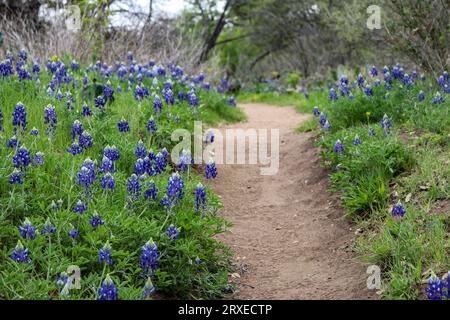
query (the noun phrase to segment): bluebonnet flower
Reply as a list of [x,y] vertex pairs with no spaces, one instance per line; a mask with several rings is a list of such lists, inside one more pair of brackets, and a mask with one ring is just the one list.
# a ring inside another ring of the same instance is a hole
[[166,103],[169,104],[173,105],[175,101],[174,99],[174,95],[172,90],[171,89],[167,89],[163,91],[164,97]]
[[12,113],[13,121],[12,119],[12,124],[14,127],[14,133],[17,129],[17,127],[22,127],[22,131],[23,133],[26,129],[27,123],[28,123],[26,119],[27,114],[26,113],[26,108],[24,104],[20,102],[15,105],[14,112]]
[[32,225],[31,221],[27,218],[26,218],[21,226],[18,227],[20,234],[21,237],[25,239],[29,239],[34,240],[36,237],[35,232],[36,234],[36,230],[35,226]]
[[107,172],[100,180],[101,185],[103,189],[109,189],[113,191],[114,191],[116,186],[116,182],[114,177],[111,173]]
[[162,102],[159,96],[157,95],[155,95],[153,100],[153,104],[154,114],[160,114],[162,111]]
[[373,78],[374,77],[378,75],[378,72],[375,66],[372,66],[370,70],[370,74]]
[[326,121],[327,121],[327,116],[325,114],[321,113],[320,116],[319,120],[319,124],[322,126],[324,126]]
[[23,175],[19,170],[15,169],[14,170],[11,174],[9,179],[9,183],[12,184],[23,184],[24,180],[23,179]]
[[346,75],[341,75],[340,80],[341,85],[342,83],[348,85],[349,83],[348,79]]
[[112,147],[108,146],[107,145],[104,149],[104,156],[108,157],[111,161],[115,162],[115,161],[119,160],[120,156],[120,154],[116,146],[113,145]]
[[419,101],[423,101],[425,98],[424,92],[421,90],[420,90],[418,95],[418,99]]
[[73,60],[72,61],[70,65],[71,70],[75,72],[76,71],[79,69],[79,63],[78,65],[77,61]]
[[363,90],[366,95],[366,96],[371,97],[373,96],[373,89],[369,86],[371,85],[366,85]]
[[217,169],[214,160],[210,159],[205,167],[205,178],[208,179],[212,179],[216,178],[217,174]]
[[113,264],[113,260],[111,258],[111,247],[109,243],[109,241],[107,241],[104,246],[101,249],[100,248],[98,261],[100,262],[104,262],[108,264]]
[[102,283],[101,287],[98,291],[98,296],[97,300],[117,300],[118,298],[118,290],[115,285],[113,281],[108,274],[105,279]]
[[134,173],[139,176],[145,173],[146,171],[146,167],[143,159],[142,158],[138,158],[135,163],[134,168]]
[[[428,283],[428,288],[426,289],[427,297],[428,299],[433,300],[443,300],[444,295],[445,291],[444,292],[445,281],[436,276],[433,276],[429,278]],[[448,278],[446,282],[450,281]],[[446,294],[448,295],[448,291]]]
[[143,289],[142,294],[143,298],[148,298],[153,295],[156,291],[156,289],[153,284],[151,280],[151,277],[148,277]]
[[82,214],[88,209],[86,205],[82,200],[78,200],[75,206],[72,210],[72,211],[77,213]]
[[340,95],[342,96],[346,96],[350,95],[350,89],[347,83],[341,82],[339,87],[340,91]]
[[136,158],[140,158],[144,159],[147,154],[147,151],[144,144],[142,140],[139,140],[136,146],[135,150],[135,154]]
[[94,212],[94,213],[89,221],[92,227],[95,229],[100,225],[103,225],[104,223],[104,222],[101,217],[97,212]]
[[338,98],[338,96],[336,92],[332,87],[329,91],[329,99],[332,100],[337,100]]
[[150,181],[147,185],[147,189],[148,190],[144,191],[144,199],[149,200],[156,200],[157,195],[159,190],[154,181]]
[[439,76],[437,81],[439,86],[443,87],[445,83],[445,79],[443,75]]
[[87,149],[92,147],[93,142],[92,137],[88,131],[83,131],[79,138],[79,146],[84,149]]
[[158,174],[164,172],[166,168],[166,158],[160,151],[155,157],[155,172]]
[[395,216],[399,216],[403,217],[405,215],[406,211],[403,205],[399,202],[393,207],[392,211],[392,215]]
[[27,52],[23,49],[20,50],[18,55],[21,60],[26,61],[28,56]]
[[41,230],[41,234],[46,234],[50,235],[52,233],[56,233],[56,229],[51,223],[49,218],[48,217],[42,229]]
[[179,229],[175,226],[174,225],[171,225],[167,228],[166,233],[170,239],[174,240],[179,238]]
[[134,98],[137,100],[142,100],[146,97],[148,96],[148,91],[146,87],[142,85],[141,86],[137,85],[136,85],[134,93]]
[[115,171],[113,161],[106,156],[103,156],[102,162],[101,164],[99,173],[111,172],[111,173]]
[[107,81],[107,82],[103,89],[103,96],[105,100],[105,101],[109,101],[113,100],[114,91],[111,85],[110,81]]
[[184,189],[184,182],[181,176],[177,173],[172,173],[168,180],[167,192],[167,196],[172,200],[176,200],[174,202],[175,205],[177,199],[181,200],[184,196],[183,187]]
[[187,95],[188,100],[191,107],[196,107],[198,104],[198,99],[195,93],[196,92],[190,91]]
[[123,133],[124,132],[129,132],[130,130],[130,128],[127,120],[123,118],[118,122],[118,127],[119,131]]
[[371,137],[375,136],[375,132],[373,128],[370,128],[369,130],[369,134]]
[[444,99],[442,95],[438,92],[436,92],[435,96],[433,98],[433,104],[440,104],[444,103]]
[[390,132],[390,128],[392,127],[391,120],[392,119],[385,114],[384,115],[381,121],[381,125],[384,130],[385,135],[386,134]]
[[106,104],[106,102],[102,96],[98,96],[98,97],[94,99],[95,106],[101,110],[103,110],[103,108]]
[[30,132],[30,135],[35,136],[39,134],[39,130],[36,128],[34,126]]
[[18,263],[25,263],[30,264],[33,262],[32,261],[28,256],[29,253],[27,248],[24,247],[20,240],[19,240],[12,253],[10,257],[11,257],[12,260]]
[[69,278],[68,274],[65,272],[61,272],[56,282],[56,287],[60,287],[61,288],[65,287],[68,282]]
[[238,106],[237,105],[236,101],[234,97],[228,97],[227,99],[226,97],[226,102],[227,102],[229,106],[234,107]]
[[362,142],[359,137],[360,136],[356,135],[355,138],[352,143],[353,145],[357,145],[362,144]]
[[154,120],[152,116],[148,121],[146,125],[146,128],[147,132],[151,133],[152,134],[156,133],[157,130],[155,121]]
[[198,211],[201,207],[202,209],[206,208],[206,192],[204,187],[200,182],[196,187],[194,192],[195,198],[195,210]]
[[44,153],[40,152],[37,152],[33,159],[33,166],[35,167],[39,165],[39,166],[43,166],[44,164]]
[[70,147],[65,150],[73,155],[76,155],[81,153],[83,152],[83,148],[80,146],[78,142],[73,142]]
[[[156,175],[156,173],[154,169],[153,170],[153,165],[152,161],[149,156],[146,156],[144,159],[138,158],[142,160],[142,163],[145,174],[146,173],[150,176]],[[141,169],[137,170],[136,169],[137,162],[136,160],[135,167],[135,171],[139,171]]]
[[179,92],[178,90],[177,96],[179,101],[183,101],[184,99],[184,92],[180,90]]
[[[77,175],[78,180],[77,183],[78,185],[83,186],[86,190],[87,193],[95,181],[96,180],[95,165],[92,161],[88,162],[89,166],[87,165],[85,161],[85,164],[82,165]],[[89,158],[86,160],[90,160]]]
[[83,127],[82,123],[78,120],[75,120],[73,124],[72,125],[72,129],[71,133],[72,139],[73,141],[77,136],[81,136],[81,135],[83,132]]
[[189,165],[193,164],[192,163],[192,159],[191,154],[190,152],[186,150],[182,150],[180,157],[179,155],[179,160],[177,166],[178,170],[185,172],[188,170]]
[[362,74],[360,74],[362,73],[358,74],[357,79],[357,83],[359,87],[362,87],[364,85],[365,81],[365,80]]
[[320,111],[318,107],[316,105],[313,109],[313,115],[317,117],[318,116],[320,115]]
[[214,131],[211,129],[207,131],[205,135],[204,142],[205,144],[212,143],[214,142],[215,138]]
[[156,269],[157,269],[158,265],[158,260],[160,256],[161,255],[157,252],[158,248],[157,245],[152,241],[154,240],[149,240],[141,249],[140,267],[142,270],[144,274],[153,274]]
[[164,147],[161,151],[162,156],[167,160],[168,158],[168,154],[169,156],[168,150],[165,148]]
[[336,153],[341,154],[344,152],[345,148],[341,141],[338,139],[335,143],[333,147],[333,151]]
[[127,56],[128,61],[131,62],[133,61],[134,57],[133,58],[133,53],[130,51],[128,51]]
[[20,143],[15,135],[9,140],[8,145],[9,148],[13,148],[17,146],[20,146],[21,143]]
[[331,125],[329,121],[327,120],[326,119],[324,126],[323,124],[323,129],[326,130],[330,129]]
[[20,146],[22,147],[19,147],[16,154],[13,158],[14,167],[20,169],[21,171],[25,171],[27,167],[30,163],[31,161],[30,157],[30,153],[25,146]]
[[69,226],[69,230],[68,235],[73,239],[74,239],[79,236],[79,231],[74,227],[70,224]]
[[27,69],[26,65],[21,65],[23,66],[19,66],[16,68],[19,79],[19,82],[25,80],[32,80],[32,76],[31,75],[28,68]]
[[55,133],[54,132],[57,122],[57,116],[55,111],[55,107],[49,104],[44,109],[45,116],[44,117],[44,124],[48,125],[47,126],[46,130],[47,134],[51,135]]
[[127,180],[128,183],[127,188],[128,194],[132,199],[137,200],[140,195],[141,185],[138,177],[136,174],[132,174]]

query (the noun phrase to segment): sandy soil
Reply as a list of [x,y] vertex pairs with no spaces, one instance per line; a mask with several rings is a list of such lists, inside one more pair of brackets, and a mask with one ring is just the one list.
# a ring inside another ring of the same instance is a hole
[[309,116],[297,113],[293,108],[271,106],[260,104],[246,104],[240,106],[248,116],[248,121],[221,128],[221,132],[227,128],[280,128],[280,162],[278,174],[271,176],[260,175],[259,165],[218,165],[219,176],[211,185],[221,197],[224,204],[221,214],[234,224],[231,232],[220,236],[220,240],[229,245],[235,253],[235,259],[239,272],[231,275],[238,288],[233,298],[239,299],[372,299],[377,297],[375,293],[366,289],[366,269],[356,258],[351,249],[351,243],[355,236],[355,230],[343,217],[343,211],[336,196],[326,191],[328,182],[327,173],[319,166],[318,150],[314,147],[310,134],[297,134],[292,131]]

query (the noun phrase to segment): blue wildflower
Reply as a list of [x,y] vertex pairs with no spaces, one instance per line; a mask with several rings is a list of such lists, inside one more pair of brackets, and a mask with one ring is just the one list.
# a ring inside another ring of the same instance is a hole
[[205,178],[208,179],[212,179],[216,178],[217,174],[217,169],[214,160],[210,159],[205,167]]
[[320,115],[320,111],[318,107],[316,105],[313,109],[313,115],[317,117],[318,116]]
[[140,195],[141,185],[138,177],[136,174],[132,174],[127,180],[128,183],[127,188],[128,194],[132,199],[137,200]]
[[433,98],[433,104],[440,104],[444,103],[444,99],[442,95],[438,92],[436,92],[435,96]]
[[190,152],[186,150],[182,150],[180,157],[179,155],[179,160],[177,166],[178,170],[185,172],[188,170],[189,165],[193,164],[192,163],[192,159],[191,154]]
[[52,233],[56,233],[56,229],[51,223],[49,219],[48,217],[42,229],[41,230],[41,234],[46,234],[50,235]]
[[14,131],[16,131],[18,127],[22,127],[22,131],[23,133],[26,129],[27,123],[28,123],[26,119],[27,115],[26,112],[26,108],[24,104],[20,102],[15,105],[15,107],[11,117],[13,117],[12,124],[14,127]]
[[37,136],[39,134],[39,130],[36,128],[34,126],[30,132],[30,135],[33,136]]
[[167,228],[166,233],[172,241],[179,238],[179,230],[176,226],[172,225],[171,225]]
[[26,218],[22,225],[18,227],[20,234],[21,237],[25,239],[29,239],[34,240],[36,237],[35,232],[36,234],[36,228],[32,225],[31,221],[27,218]]
[[418,95],[418,99],[419,101],[423,101],[425,98],[424,92],[421,90],[420,90]]
[[362,144],[362,142],[359,137],[360,136],[356,135],[355,138],[352,143],[353,145],[357,145]]
[[27,166],[29,165],[31,161],[30,157],[30,153],[25,146],[20,146],[22,147],[19,147],[16,154],[13,158],[14,167],[19,169],[22,171],[26,171]]
[[167,196],[176,203],[177,198],[179,200],[183,199],[184,195],[184,191],[183,190],[184,186],[184,182],[181,176],[177,173],[172,173],[168,180],[167,192]]
[[104,149],[104,156],[108,157],[111,161],[115,162],[115,161],[119,160],[120,156],[120,154],[116,146],[113,145],[112,147],[108,146],[107,145]]
[[82,200],[78,200],[75,206],[72,210],[72,211],[77,213],[82,214],[88,209],[86,205]]
[[44,153],[40,152],[35,153],[37,154],[33,157],[33,166],[35,167],[39,165],[39,166],[43,166],[44,164]]
[[147,132],[151,133],[152,134],[156,133],[157,130],[155,121],[154,120],[152,116],[148,121],[146,125],[146,128]]
[[79,236],[79,232],[76,228],[71,225],[69,225],[69,230],[68,235],[73,239],[77,238]]
[[333,147],[333,151],[336,153],[341,154],[344,152],[345,148],[343,144],[340,140],[337,140],[334,145]]
[[77,121],[76,119],[72,125],[72,130],[71,134],[72,136],[72,140],[74,140],[77,136],[81,136],[81,135],[83,132],[83,127],[82,123],[78,120]]
[[147,273],[153,274],[156,269],[157,269],[158,265],[158,260],[160,256],[161,255],[157,252],[158,248],[156,244],[151,240],[149,240],[141,249],[140,267],[144,273],[145,274],[149,274]]
[[14,170],[11,174],[9,179],[9,183],[12,184],[24,184],[23,175],[19,170],[15,169]]
[[395,216],[399,216],[403,217],[405,215],[406,211],[403,205],[399,202],[393,207],[392,211],[392,215]]
[[195,198],[195,210],[198,211],[201,207],[202,209],[206,208],[206,192],[204,187],[200,182],[196,187],[194,192]]
[[391,122],[391,118],[384,114],[384,115],[381,121],[381,125],[383,129],[385,134],[389,133],[392,126]]
[[336,92],[332,87],[328,93],[328,98],[331,100],[337,100],[338,98],[338,96]]
[[136,143],[135,154],[136,158],[140,158],[144,159],[147,154],[147,151],[144,144],[142,140],[139,140],[137,144]]
[[108,264],[113,264],[113,260],[111,258],[111,247],[109,243],[109,241],[107,241],[104,246],[101,249],[100,248],[98,261],[100,262],[104,262]]
[[155,95],[153,101],[154,114],[160,114],[162,110],[162,102],[158,95]]
[[28,256],[28,249],[24,247],[20,240],[19,240],[10,257],[11,257],[12,260],[18,263],[25,263],[30,264],[33,262],[32,261]]
[[152,200],[156,200],[157,195],[159,190],[154,181],[150,181],[147,185],[147,189],[144,193],[144,199],[148,200],[148,199]]
[[94,213],[89,221],[92,227],[95,229],[100,225],[103,225],[104,223],[104,222],[101,217],[97,212],[94,212]]
[[102,283],[101,287],[98,291],[98,296],[97,300],[117,300],[118,298],[118,290],[115,285],[113,281],[108,274],[105,279]]
[[127,120],[123,118],[118,122],[118,127],[119,131],[123,133],[124,132],[129,132],[130,130],[130,128]]
[[114,177],[111,173],[107,172],[100,180],[101,185],[103,189],[109,189],[113,191],[114,191],[116,186],[116,182]]

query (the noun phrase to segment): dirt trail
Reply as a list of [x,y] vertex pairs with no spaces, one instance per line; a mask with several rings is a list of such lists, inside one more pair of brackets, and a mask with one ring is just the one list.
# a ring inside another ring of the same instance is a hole
[[220,240],[230,245],[235,254],[235,259],[241,271],[240,277],[235,277],[234,281],[239,288],[234,297],[240,299],[370,299],[376,296],[373,292],[366,289],[366,278],[365,267],[359,263],[351,249],[351,242],[354,237],[354,229],[342,218],[343,213],[336,196],[327,192],[327,174],[320,166],[316,147],[314,149],[310,134],[296,134],[292,131],[309,116],[297,113],[293,108],[272,106],[261,104],[243,104],[242,108],[248,116],[248,122],[225,127],[221,129],[232,128],[280,128],[280,161],[278,174],[271,176],[260,175],[259,165],[218,165],[218,178],[211,185],[221,197],[225,207],[220,213],[234,224],[230,234],[221,235]]

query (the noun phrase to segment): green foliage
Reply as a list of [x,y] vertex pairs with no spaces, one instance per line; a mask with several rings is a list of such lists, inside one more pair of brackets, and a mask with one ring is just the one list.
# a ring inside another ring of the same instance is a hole
[[[324,150],[321,154],[327,166],[335,171],[330,177],[332,184],[332,190],[340,192],[349,216],[360,215],[365,215],[385,207],[388,201],[388,186],[391,179],[401,173],[411,169],[414,163],[412,152],[408,150],[394,133],[384,136],[380,127],[376,126],[375,131],[375,136],[370,137],[368,127],[361,127],[341,130],[329,135],[325,135],[318,143]],[[342,155],[333,151],[334,144],[339,138],[346,148]],[[357,135],[361,140],[363,144],[355,145],[351,144]]]
[[[157,199],[153,202],[144,200],[143,195],[131,205],[127,195],[127,178],[134,172],[135,146],[140,139],[156,153],[165,147],[170,151],[175,142],[169,138],[174,129],[192,129],[196,120],[205,121],[205,125],[225,121],[239,121],[245,118],[238,108],[229,106],[222,95],[212,91],[196,89],[200,105],[194,110],[187,101],[177,102],[172,106],[164,105],[162,114],[153,114],[153,98],[137,102],[133,96],[133,88],[129,91],[115,75],[109,79],[116,92],[114,101],[108,102],[103,112],[95,107],[92,98],[86,101],[94,113],[92,117],[81,117],[82,89],[61,83],[59,90],[65,94],[70,91],[76,100],[73,111],[67,108],[67,99],[58,100],[45,92],[52,76],[43,70],[40,80],[42,86],[37,86],[35,80],[22,82],[9,78],[0,79],[0,106],[5,117],[4,132],[0,133],[0,266],[0,299],[59,299],[59,289],[55,285],[58,276],[72,264],[81,268],[81,289],[70,291],[70,299],[95,299],[100,285],[108,272],[117,284],[120,299],[140,299],[146,278],[141,276],[139,265],[142,246],[151,239],[157,244],[160,255],[159,266],[152,280],[160,295],[179,298],[216,298],[222,296],[228,281],[230,251],[227,247],[215,240],[214,236],[227,230],[231,224],[216,214],[221,205],[217,196],[206,186],[207,208],[196,212],[193,192],[202,177],[191,169],[183,175],[185,196],[170,213],[158,202],[166,192],[169,176],[176,168],[169,165],[165,172],[151,177],[145,176],[140,181],[143,193],[147,188],[147,183],[153,180],[159,189]],[[105,145],[116,145],[121,157],[115,164],[116,188],[114,192],[103,190],[97,181],[93,186],[87,212],[81,215],[72,211],[77,201],[85,197],[84,189],[77,184],[77,173],[84,160],[89,157],[100,165]],[[38,151],[44,152],[45,162],[42,167],[29,167],[23,185],[11,185],[8,181],[13,168],[14,149],[8,148],[7,144],[12,135],[11,115],[15,105],[20,101],[26,106],[28,126],[25,133],[17,132],[17,138],[29,149],[32,158]],[[93,146],[76,157],[66,151],[72,142],[71,127],[75,120],[81,121],[85,130],[89,131],[93,139]],[[58,119],[54,140],[48,138],[44,121],[44,107],[50,104],[55,106]],[[19,238],[28,249],[32,264],[16,263],[9,258]],[[36,240],[21,239],[18,228],[27,217],[38,230]],[[111,254],[114,264],[106,266],[98,261],[99,251],[108,240],[111,245]],[[58,231],[50,236],[40,234],[47,217]],[[172,241],[166,234],[166,228],[172,224],[179,228],[180,238]],[[151,115],[156,120],[157,132],[151,136],[144,127]],[[94,230],[89,222],[96,211],[106,223]],[[116,125],[122,117],[129,122],[130,132],[120,133]],[[67,235],[73,225],[79,232],[79,237],[74,240]],[[173,90],[175,94],[180,90],[189,91],[187,87],[175,81]],[[34,126],[40,131],[36,137],[28,133]],[[148,89],[152,86],[150,78],[145,78],[143,83]],[[83,71],[73,75],[82,84]],[[90,80],[101,76],[91,71]],[[118,85],[124,86],[120,94],[116,89]]]

